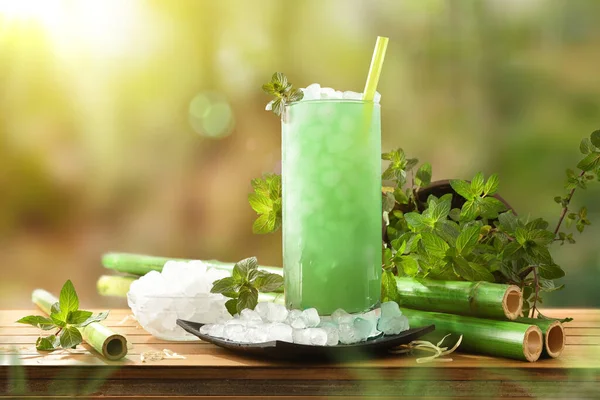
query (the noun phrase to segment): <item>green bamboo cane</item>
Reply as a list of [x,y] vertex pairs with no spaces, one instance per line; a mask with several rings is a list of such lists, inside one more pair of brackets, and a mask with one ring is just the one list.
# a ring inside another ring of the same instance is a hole
[[523,324],[534,325],[540,328],[544,337],[544,350],[541,356],[556,358],[560,356],[565,347],[566,337],[563,325],[559,321],[534,318],[519,318],[515,321]]
[[416,278],[395,277],[398,291],[398,296],[396,300],[401,307],[430,311],[464,315],[485,318],[514,320],[521,315],[523,300],[521,290],[516,286],[482,282],[450,281],[440,281]]
[[[84,327],[77,328],[81,334],[84,341],[110,361],[116,361],[126,356],[127,352],[127,342],[124,336],[116,333],[98,322],[94,322]],[[42,289],[35,289],[32,294],[32,301],[45,313],[50,315],[52,305],[58,302],[58,299],[50,293]]]
[[131,283],[138,279],[138,277],[127,276],[113,275],[102,275],[97,281],[97,290],[100,295],[105,296],[122,297],[126,297],[127,293],[129,290]]
[[537,326],[514,322],[483,319],[458,315],[414,310],[402,308],[403,314],[407,316],[411,328],[423,327],[434,324],[436,328],[434,332],[424,336],[422,340],[438,341],[446,335],[451,334],[449,346],[453,346],[462,334],[463,338],[459,349],[462,351],[534,362],[540,357],[543,345],[542,331]]
[[[191,259],[174,258],[170,258],[128,253],[107,253],[102,258],[102,265],[106,268],[112,269],[119,272],[142,276],[153,270],[161,272],[165,263],[170,260],[187,262]],[[213,260],[201,260],[210,268],[220,269],[231,272],[235,263],[224,262]],[[282,275],[283,273],[282,269],[277,267],[263,266],[259,266],[259,269],[266,272]]]

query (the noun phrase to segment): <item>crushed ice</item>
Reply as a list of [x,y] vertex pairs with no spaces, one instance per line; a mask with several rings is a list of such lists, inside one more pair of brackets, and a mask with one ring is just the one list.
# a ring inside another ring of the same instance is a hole
[[262,343],[276,340],[305,345],[328,346],[359,343],[380,335],[394,335],[409,329],[408,319],[403,315],[396,302],[387,302],[382,304],[380,309],[376,309],[362,314],[350,314],[341,309],[334,311],[331,316],[320,317],[314,308],[303,310],[287,310],[284,305],[268,302],[260,302],[254,310],[246,309],[232,319],[215,323],[203,325],[200,329],[200,333],[218,338],[240,343]]

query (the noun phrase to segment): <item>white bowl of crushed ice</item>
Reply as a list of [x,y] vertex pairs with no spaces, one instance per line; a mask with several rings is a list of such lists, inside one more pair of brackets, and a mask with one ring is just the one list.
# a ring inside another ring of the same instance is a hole
[[228,299],[222,295],[210,293],[214,281],[221,279],[230,275],[228,271],[209,268],[201,261],[182,262],[178,261],[168,261],[164,266],[162,272],[152,271],[132,283],[127,296],[129,305],[135,317],[142,327],[155,337],[166,340],[198,340],[196,336],[186,332],[175,323],[177,319],[203,323],[200,333],[238,343],[261,343],[276,340],[306,345],[327,346],[358,343],[382,335],[395,335],[409,329],[408,320],[401,312],[396,302],[381,303],[381,307],[364,313],[350,314],[340,308],[328,316],[320,316],[315,308],[303,310],[289,310],[282,304],[271,302],[259,302],[254,310],[246,309],[233,317],[228,312],[224,304]]
[[133,282],[127,295],[128,303],[136,319],[143,328],[155,337],[165,340],[198,340],[198,338],[186,332],[176,325],[176,319],[182,319],[210,323],[221,322],[231,318],[224,305],[227,300],[223,295],[210,293],[214,281],[221,279],[230,275],[227,271],[209,268],[201,261],[180,262],[176,261],[168,261],[163,267],[162,272],[152,271]]

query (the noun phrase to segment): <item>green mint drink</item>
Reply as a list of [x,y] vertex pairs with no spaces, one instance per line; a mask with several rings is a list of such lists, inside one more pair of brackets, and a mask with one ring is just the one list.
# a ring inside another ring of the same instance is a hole
[[287,107],[282,129],[283,248],[286,306],[295,309],[316,308],[321,315],[328,315],[339,307],[351,313],[365,311],[380,302],[381,266],[381,143],[380,107],[377,103],[348,100],[308,100],[294,103]]

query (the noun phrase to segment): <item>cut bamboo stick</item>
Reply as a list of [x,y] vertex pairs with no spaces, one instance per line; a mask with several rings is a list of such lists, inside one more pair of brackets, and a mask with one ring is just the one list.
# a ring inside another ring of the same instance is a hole
[[544,356],[555,358],[559,357],[563,351],[566,344],[566,337],[563,325],[559,321],[534,318],[518,318],[517,322],[536,326],[540,328],[544,337],[544,350],[542,354]]
[[[146,255],[127,253],[106,253],[102,259],[102,265],[106,268],[112,269],[119,272],[141,276],[153,270],[161,272],[165,263],[172,260],[177,261],[182,261],[186,262],[192,260],[186,259],[159,257]],[[223,262],[215,260],[201,260],[210,268],[220,269],[232,272],[234,263]],[[282,268],[265,266],[259,266],[260,270],[281,275],[283,274]]]
[[449,281],[438,281],[426,279],[419,279],[400,277],[396,277],[397,286],[399,294],[396,300],[401,307],[430,311],[464,315],[485,318],[514,320],[520,316],[522,312],[523,299],[521,291],[516,285],[506,285],[484,282]]
[[434,332],[423,337],[424,340],[438,341],[446,335],[451,334],[448,346],[453,346],[461,335],[463,336],[459,351],[483,354],[492,356],[509,358],[533,362],[540,357],[543,347],[542,331],[537,326],[514,322],[492,320],[449,314],[414,310],[402,308],[402,312],[407,316],[411,328],[423,327],[434,324],[436,328]]
[[97,290],[99,294],[103,296],[122,297],[126,297],[127,293],[132,282],[138,279],[138,277],[125,276],[113,275],[102,275],[97,281]]
[[[84,327],[78,329],[82,335],[83,341],[87,343],[106,358],[111,361],[116,361],[126,356],[127,352],[127,342],[124,336],[116,333],[98,322],[94,322]],[[42,289],[35,289],[32,294],[32,301],[46,314],[50,314],[52,305],[58,302],[58,299],[50,293]]]

